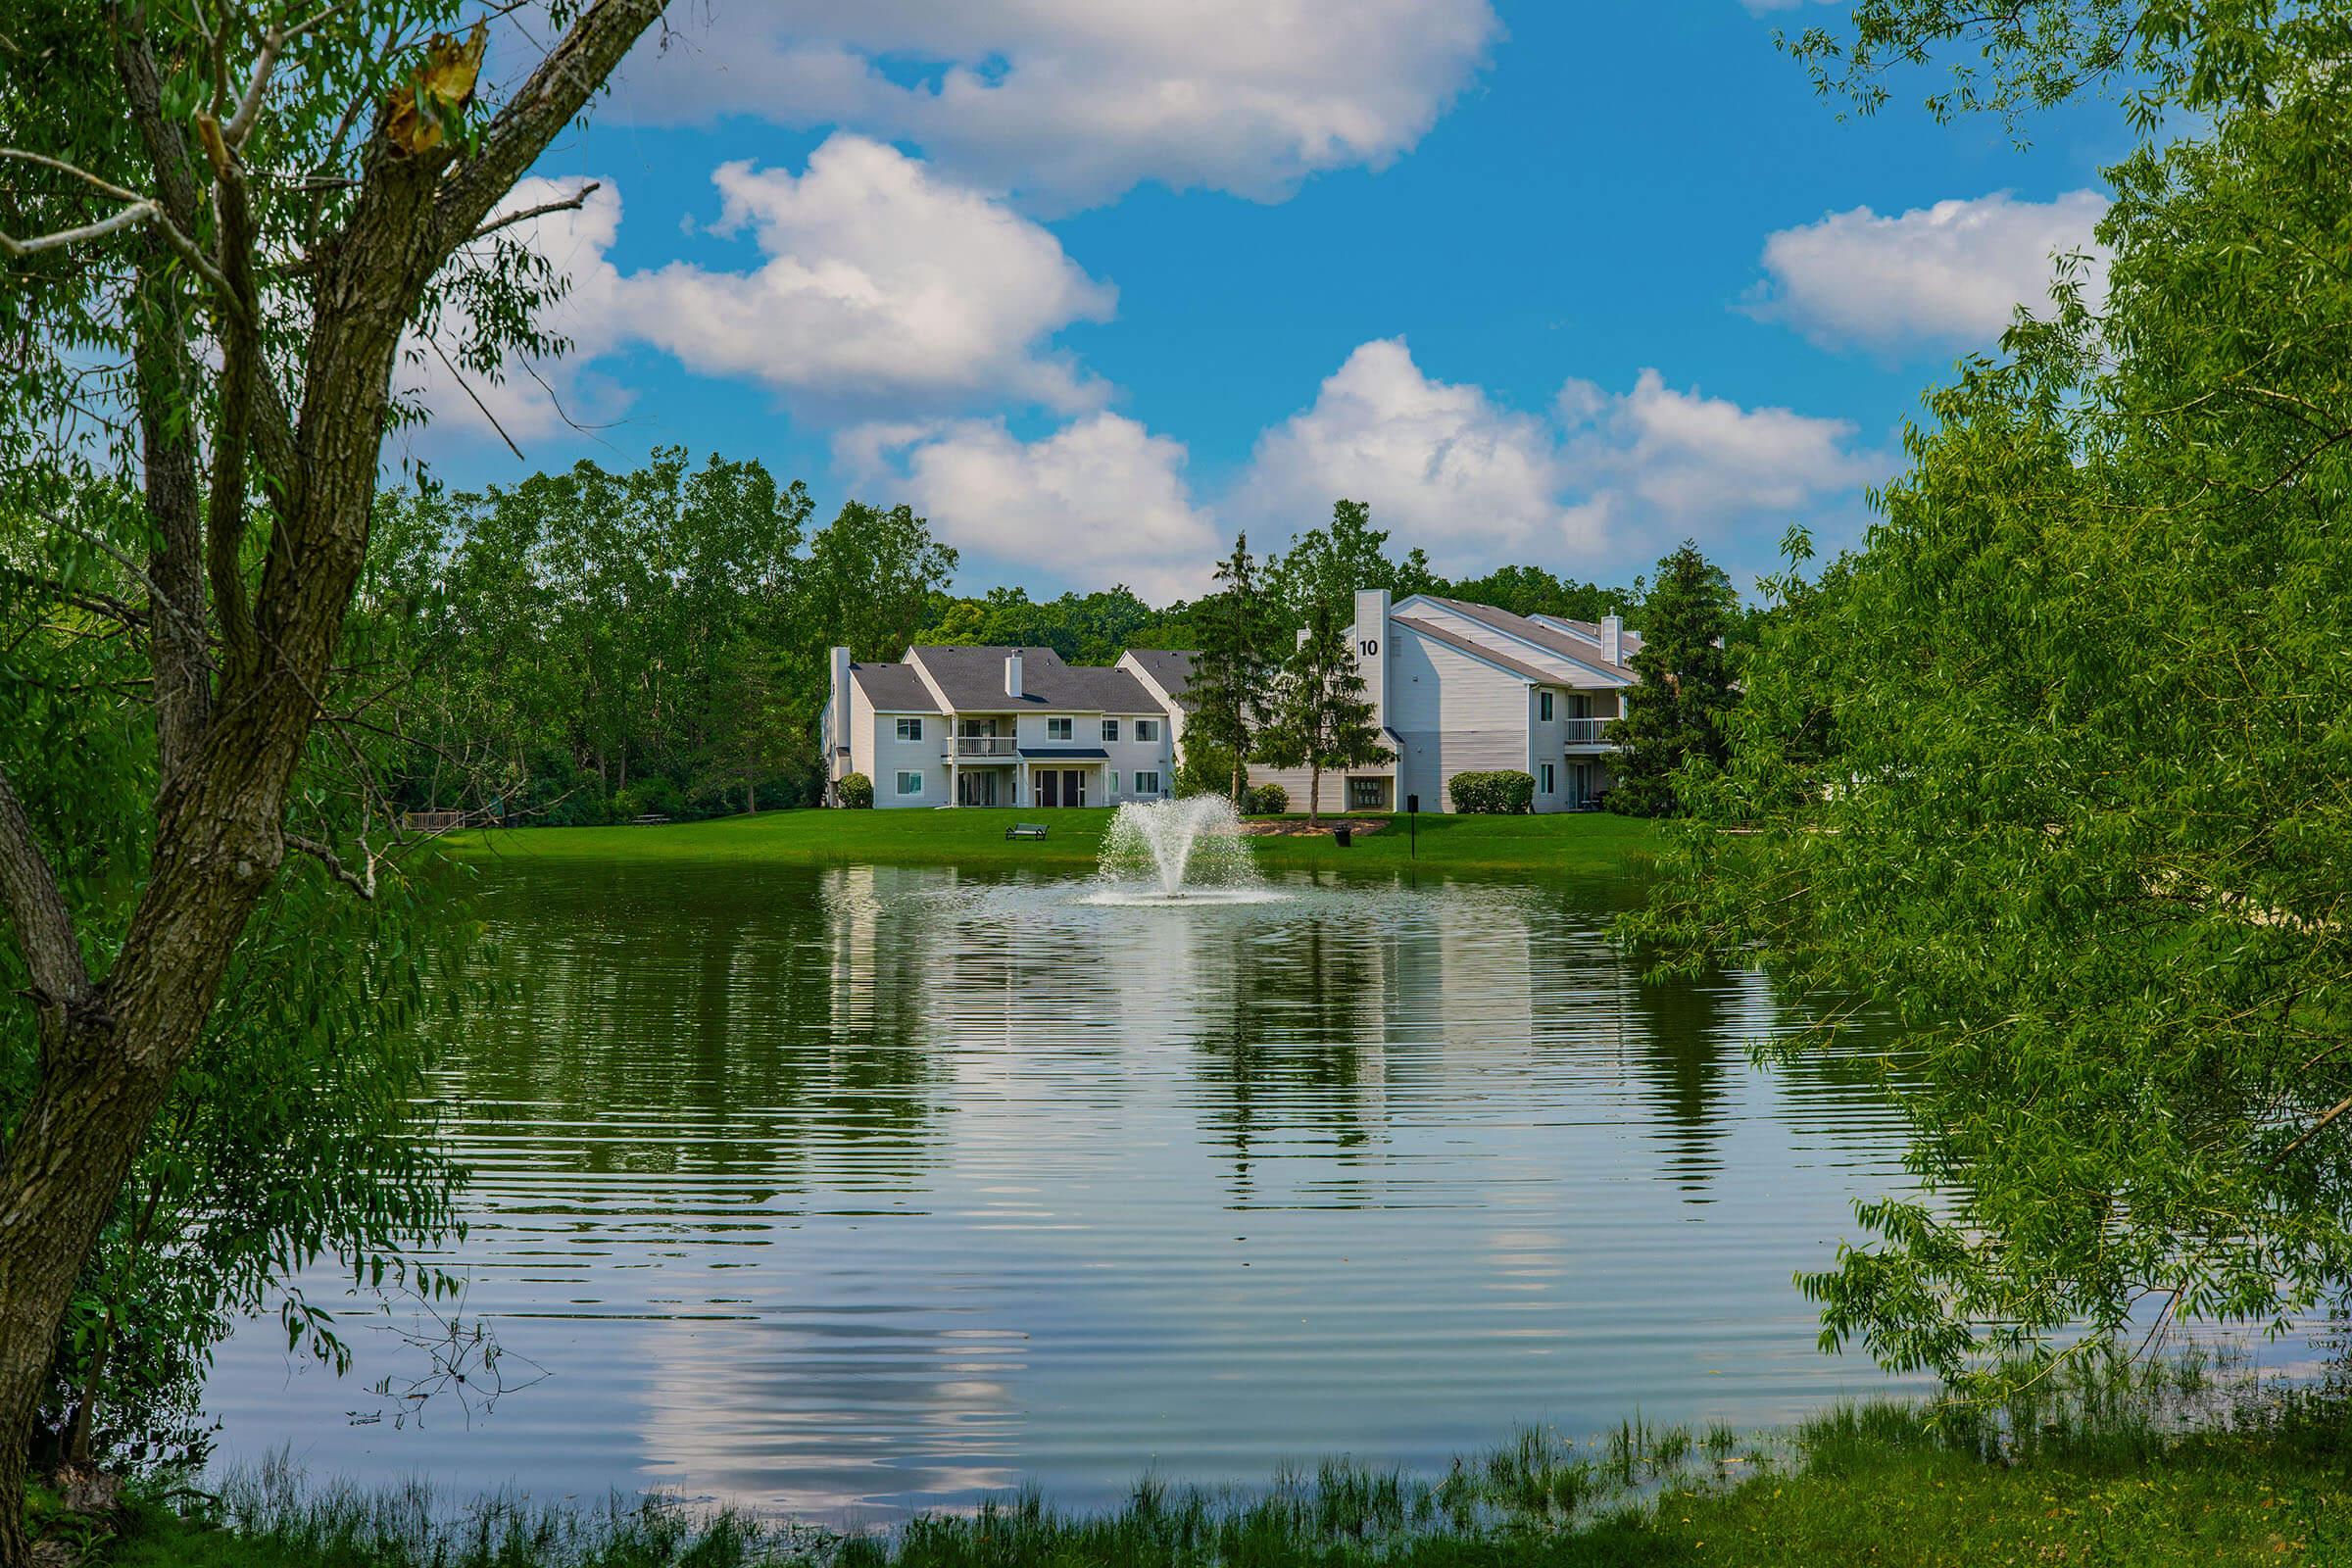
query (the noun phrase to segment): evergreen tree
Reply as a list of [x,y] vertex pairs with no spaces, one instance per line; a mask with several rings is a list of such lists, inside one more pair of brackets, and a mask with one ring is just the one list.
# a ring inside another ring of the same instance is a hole
[[1348,637],[1349,625],[1327,604],[1316,605],[1305,631],[1283,673],[1276,721],[1260,739],[1259,757],[1279,766],[1306,766],[1309,771],[1309,826],[1320,826],[1320,780],[1323,773],[1389,760],[1393,755],[1383,744]]
[[1230,795],[1237,810],[1241,809],[1247,781],[1246,766],[1265,721],[1272,671],[1269,650],[1273,633],[1255,564],[1241,533],[1230,556],[1215,568],[1215,579],[1221,587],[1193,610],[1200,637],[1186,696],[1195,707],[1184,728],[1188,757],[1197,749],[1220,753],[1230,759]]
[[1727,575],[1689,541],[1659,563],[1657,582],[1647,598],[1642,647],[1629,660],[1641,682],[1626,694],[1624,716],[1619,725],[1616,781],[1606,798],[1611,810],[1649,816],[1676,814],[1682,809],[1673,775],[1692,758],[1722,763],[1727,753],[1722,717],[1739,700],[1724,640],[1736,620],[1736,596]]

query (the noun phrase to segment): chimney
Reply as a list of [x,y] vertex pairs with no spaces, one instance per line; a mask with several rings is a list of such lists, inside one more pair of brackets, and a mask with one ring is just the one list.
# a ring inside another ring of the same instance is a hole
[[845,646],[835,646],[830,651],[831,677],[828,710],[830,731],[825,738],[826,744],[833,747],[846,747],[849,743],[850,716],[851,650]]
[[1017,647],[1007,653],[1004,662],[1004,692],[1009,699],[1020,700],[1024,695],[1022,651]]
[[1393,605],[1390,591],[1384,588],[1360,589],[1355,592],[1351,649],[1366,688],[1365,697],[1372,707],[1374,724],[1381,727],[1387,723],[1385,677],[1389,649],[1389,623]]
[[1599,623],[1602,657],[1610,663],[1623,663],[1622,649],[1622,618],[1615,614],[1603,615]]

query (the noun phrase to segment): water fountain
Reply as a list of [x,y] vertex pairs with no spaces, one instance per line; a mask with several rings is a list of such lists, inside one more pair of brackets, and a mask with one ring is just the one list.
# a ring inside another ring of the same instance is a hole
[[1256,871],[1237,814],[1228,801],[1212,795],[1121,805],[1102,843],[1099,868],[1104,884],[1129,886],[1141,882],[1161,901],[1223,900],[1253,896],[1258,890]]

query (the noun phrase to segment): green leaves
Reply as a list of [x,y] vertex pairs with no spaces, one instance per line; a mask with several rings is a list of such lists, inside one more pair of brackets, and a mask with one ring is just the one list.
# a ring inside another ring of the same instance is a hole
[[[1896,1089],[1922,1195],[1858,1209],[1876,1239],[1802,1283],[1823,1305],[1826,1336],[1952,1378],[2082,1333],[2098,1343],[2189,1315],[2270,1324],[2308,1312],[2352,1279],[2352,1118],[2327,1119],[2352,1090],[2351,802],[2342,727],[2352,673],[2352,280],[2335,265],[2352,233],[2352,102],[2307,93],[2222,114],[2208,139],[2139,153],[2113,172],[2118,196],[2101,237],[2114,251],[2103,315],[2079,307],[2010,333],[2001,362],[1974,362],[1936,394],[1865,549],[1783,592],[1742,673],[1724,765],[1677,775],[1694,819],[1678,834],[1669,876],[1634,932],[1670,964],[1733,951],[1766,964],[1791,990],[1900,1018],[1918,1054]],[[2220,33],[2173,40],[2217,82],[2242,78],[2330,10],[2314,6],[2252,49]]]

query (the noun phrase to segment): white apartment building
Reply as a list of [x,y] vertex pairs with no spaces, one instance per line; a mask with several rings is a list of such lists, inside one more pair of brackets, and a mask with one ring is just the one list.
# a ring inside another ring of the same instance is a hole
[[[1396,810],[1417,796],[1422,810],[1452,810],[1448,781],[1463,772],[1520,770],[1535,780],[1533,807],[1538,813],[1590,808],[1614,780],[1609,767],[1623,692],[1639,681],[1628,662],[1642,641],[1614,615],[1593,623],[1549,616],[1525,617],[1494,607],[1419,593],[1393,604],[1387,590],[1358,590],[1348,639],[1393,762],[1323,776],[1324,808],[1353,810]],[[1281,784],[1294,810],[1306,808],[1308,771],[1251,767],[1251,782]]]
[[[846,648],[833,649],[831,692],[822,724],[830,781],[857,771],[873,782],[875,808],[968,806],[1043,808],[1109,805],[1170,796],[1187,712],[1192,655],[1131,649],[1112,666],[1072,666],[1048,648],[917,647],[894,662],[856,662]],[[1594,623],[1512,612],[1430,594],[1392,603],[1387,590],[1362,590],[1348,636],[1393,761],[1323,776],[1324,808],[1335,810],[1395,810],[1416,796],[1423,810],[1452,810],[1448,781],[1463,771],[1522,770],[1535,781],[1534,809],[1543,812],[1588,808],[1612,782],[1609,764],[1623,692],[1638,681],[1628,662],[1641,641],[1613,615]],[[1295,811],[1307,807],[1307,770],[1250,767],[1250,782],[1281,784]]]
[[876,808],[956,806],[1054,808],[1110,805],[1172,795],[1179,702],[1162,682],[1187,680],[1189,655],[1127,654],[1117,666],[1071,666],[1050,648],[917,647],[895,662],[856,662],[846,648],[833,648],[831,692],[822,724],[831,782],[856,771],[872,781]]

